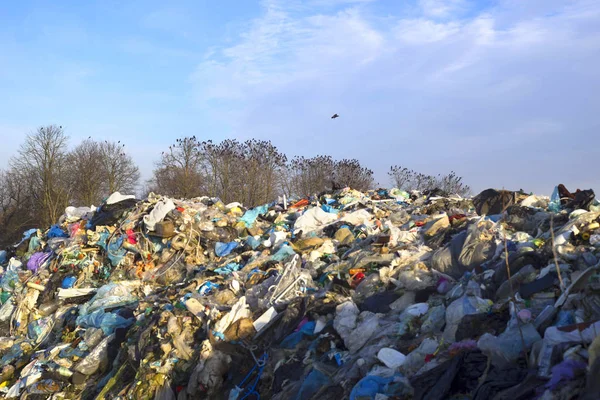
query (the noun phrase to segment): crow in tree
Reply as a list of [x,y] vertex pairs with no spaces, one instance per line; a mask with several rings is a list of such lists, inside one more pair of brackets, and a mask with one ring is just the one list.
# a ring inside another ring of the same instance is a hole
[[335,114],[331,117],[331,119],[335,119],[339,117],[339,116],[337,113]]

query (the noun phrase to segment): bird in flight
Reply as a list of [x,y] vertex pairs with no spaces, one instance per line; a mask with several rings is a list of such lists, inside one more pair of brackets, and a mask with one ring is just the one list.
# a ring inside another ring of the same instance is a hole
[[331,119],[335,119],[339,117],[339,116],[337,113],[335,114],[331,117]]

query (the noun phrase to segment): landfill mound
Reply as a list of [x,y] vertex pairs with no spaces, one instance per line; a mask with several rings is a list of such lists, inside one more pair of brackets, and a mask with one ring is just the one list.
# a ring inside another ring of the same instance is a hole
[[247,209],[238,203],[226,204],[212,197],[178,200],[152,194],[142,201],[115,192],[98,209],[68,207],[58,223],[46,230],[27,230],[21,242],[1,253],[0,334],[0,394],[5,398],[42,399],[352,399],[597,399],[600,367],[600,274],[600,206],[591,190],[570,193],[561,184],[551,198],[489,189],[469,200],[436,191],[410,194],[397,189],[362,193],[349,189]]

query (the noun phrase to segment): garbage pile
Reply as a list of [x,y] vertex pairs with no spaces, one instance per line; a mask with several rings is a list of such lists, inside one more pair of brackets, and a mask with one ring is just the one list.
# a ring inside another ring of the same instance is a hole
[[0,253],[0,395],[4,398],[51,399],[352,399],[596,399],[600,383],[593,379],[600,371],[600,206],[591,190],[571,193],[561,184],[550,198],[490,189],[468,200],[441,192],[407,193],[397,189],[363,192],[347,189],[302,199],[284,199],[249,210],[239,203],[225,204],[215,197],[178,200],[152,194],[142,201],[115,192],[99,208],[69,207],[58,222],[47,230],[28,230],[20,243]]

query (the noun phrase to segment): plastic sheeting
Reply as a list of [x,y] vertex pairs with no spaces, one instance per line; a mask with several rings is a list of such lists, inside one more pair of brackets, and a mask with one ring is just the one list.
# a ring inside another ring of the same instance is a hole
[[315,231],[337,220],[338,216],[324,211],[320,208],[315,207],[307,211],[303,214],[295,221],[294,228],[294,234],[298,234],[301,230],[305,234]]

